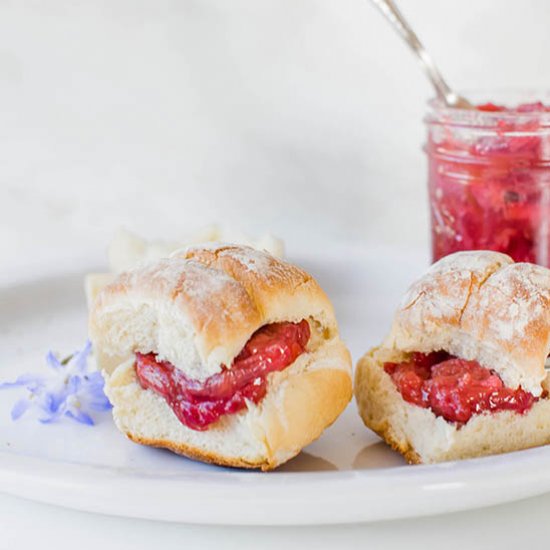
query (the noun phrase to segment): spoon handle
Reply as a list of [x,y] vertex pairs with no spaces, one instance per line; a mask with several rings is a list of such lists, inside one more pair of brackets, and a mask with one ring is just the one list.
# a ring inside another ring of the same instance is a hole
[[447,84],[436,67],[433,61],[408,23],[398,9],[392,0],[372,0],[372,1],[392,25],[398,33],[413,50],[416,54],[424,68],[434,87],[439,98],[449,105],[456,104],[456,96]]

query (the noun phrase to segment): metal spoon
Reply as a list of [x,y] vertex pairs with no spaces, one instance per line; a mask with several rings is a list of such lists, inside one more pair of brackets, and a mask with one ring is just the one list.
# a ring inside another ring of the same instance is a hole
[[456,108],[469,109],[475,108],[469,101],[455,93],[451,89],[445,81],[429,55],[410,26],[404,18],[392,0],[371,0],[389,21],[398,33],[410,47],[418,57],[427,75],[434,87],[438,98],[444,102],[447,106]]

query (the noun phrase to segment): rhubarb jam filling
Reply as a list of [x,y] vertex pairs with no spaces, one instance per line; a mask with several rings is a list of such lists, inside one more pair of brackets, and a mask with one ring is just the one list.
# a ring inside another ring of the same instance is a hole
[[273,323],[263,326],[254,333],[234,360],[230,369],[223,365],[221,371],[201,381],[188,378],[184,373],[167,361],[159,361],[154,353],[136,353],[135,369],[139,382],[144,389],[150,389],[163,397],[181,422],[189,428],[201,431],[205,430],[223,415],[233,414],[245,408],[247,400],[257,404],[267,393],[267,377],[271,372],[282,371],[293,363],[305,350],[311,335],[310,326],[306,319],[298,323],[288,322]]
[[500,377],[493,371],[481,366],[478,362],[461,359],[441,351],[427,354],[416,352],[411,354],[409,360],[398,363],[386,362],[383,369],[389,374],[405,401],[426,408],[430,408],[434,414],[450,422],[465,424],[473,415],[488,411],[492,412],[510,410],[522,414],[529,410],[538,398],[521,388],[513,389],[506,387]]

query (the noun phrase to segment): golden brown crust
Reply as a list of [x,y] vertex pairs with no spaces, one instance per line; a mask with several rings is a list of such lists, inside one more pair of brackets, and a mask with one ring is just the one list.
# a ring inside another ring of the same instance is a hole
[[[313,277],[300,268],[261,251],[238,245],[225,244],[191,247],[180,253],[176,252],[173,257],[183,257],[188,260],[196,261],[210,269],[220,270],[237,282],[246,291],[261,319],[261,325],[275,320],[293,320],[297,321],[310,316],[315,317],[329,330],[335,332],[336,326],[331,303]],[[317,305],[307,317],[303,312],[308,303]]]
[[320,323],[330,336],[337,336],[337,328],[333,310],[329,300],[314,279],[302,270],[270,255],[245,246],[227,245],[208,245],[177,253],[172,257],[122,274],[111,284],[104,288],[95,301],[90,316],[90,335],[101,356],[113,356],[114,361],[105,361],[104,365],[118,364],[137,350],[144,352],[154,351],[181,369],[191,369],[190,375],[196,378],[202,373],[205,377],[218,372],[224,363],[229,369],[233,359],[242,348],[252,333],[265,324],[284,320],[293,321],[310,318]]
[[196,261],[209,268],[222,271],[239,283],[246,291],[256,306],[258,311],[263,311],[265,308],[264,304],[280,293],[294,292],[298,287],[310,285],[316,288],[314,292],[318,292],[317,286],[310,275],[301,269],[266,253],[241,246],[226,244],[212,247],[191,247],[181,253],[176,252],[174,256]]
[[216,465],[235,468],[254,469],[260,469],[263,471],[269,471],[274,469],[279,465],[271,463],[266,459],[255,462],[249,462],[239,458],[229,457],[207,451],[181,443],[175,443],[169,440],[146,438],[132,434],[131,432],[126,432],[126,436],[132,441],[142,445],[167,449],[179,455],[184,456],[190,459]]
[[321,363],[319,368],[315,369],[315,362],[311,365],[312,369],[287,377],[282,390],[282,400],[268,401],[262,406],[262,423],[265,427],[265,442],[272,460],[279,464],[294,456],[305,446],[316,440],[326,428],[332,424],[346,407],[352,396],[352,381],[346,366],[352,362],[348,352],[342,344],[334,356],[335,365]]
[[536,395],[540,395],[542,382],[545,377],[544,362],[550,350],[550,269],[530,264],[515,263],[507,256],[496,252],[473,251],[453,254],[444,258],[432,266],[427,273],[411,286],[395,316],[391,332],[386,341],[386,347],[409,351],[428,351],[444,349],[457,356],[478,361],[483,365],[496,371],[509,387],[521,386]]
[[550,338],[550,270],[543,267],[524,263],[516,263],[502,268],[487,279],[483,286],[472,296],[470,306],[465,310],[462,321],[462,330],[473,335],[479,340],[491,343],[500,353],[504,352],[512,362],[522,370],[526,377],[530,377],[540,383],[546,376],[544,365],[549,352]]
[[[175,258],[166,259],[120,275],[102,290],[96,299],[90,315],[90,334],[96,347],[109,355],[121,356],[135,351],[162,351],[154,347],[159,342],[160,334],[154,334],[160,321],[165,329],[179,317],[195,331],[198,351],[203,360],[218,343],[234,340],[244,343],[252,332],[261,324],[260,314],[247,292],[239,283],[220,271],[207,268],[197,262]],[[125,331],[124,327],[136,322],[145,309],[144,317],[135,333],[149,332],[145,340],[137,341],[131,337],[136,335]],[[170,317],[162,324],[162,313],[168,308],[172,309]]]
[[412,324],[415,331],[415,324],[422,324],[422,328],[439,327],[443,325],[455,326],[459,324],[470,299],[491,275],[512,262],[508,256],[495,252],[475,251],[449,255],[431,266],[428,271],[409,288],[395,317],[397,323],[404,326]]
[[[393,433],[388,423],[385,423],[376,429],[372,428],[370,429],[375,433],[393,450],[402,455],[409,464],[414,465],[423,463],[420,457],[411,446],[410,444],[400,441],[393,437]],[[370,428],[364,420],[364,425]]]

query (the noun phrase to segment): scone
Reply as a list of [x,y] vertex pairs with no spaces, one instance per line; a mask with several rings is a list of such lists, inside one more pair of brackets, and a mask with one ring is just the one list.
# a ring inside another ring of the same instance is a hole
[[352,392],[350,354],[340,338],[332,305],[315,280],[304,271],[270,255],[245,246],[210,244],[192,248],[122,274],[100,291],[93,303],[89,324],[90,335],[99,364],[106,376],[106,392],[112,402],[114,419],[119,429],[131,439],[142,444],[167,448],[182,455],[221,465],[271,470],[296,455],[338,417],[350,400]]
[[355,378],[355,394],[360,414],[365,423],[411,463],[431,463],[507,452],[550,443],[550,417],[549,380],[544,366],[550,350],[550,270],[536,265],[514,262],[507,256],[494,251],[458,252],[437,262],[408,291],[395,315],[390,334],[382,345],[368,352],[358,363]]

